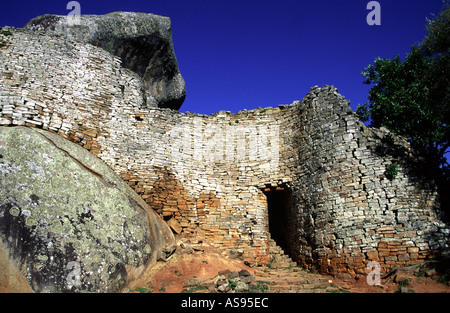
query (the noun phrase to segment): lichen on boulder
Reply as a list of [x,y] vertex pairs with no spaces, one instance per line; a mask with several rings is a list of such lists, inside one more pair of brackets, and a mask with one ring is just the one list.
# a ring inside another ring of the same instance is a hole
[[79,146],[55,134],[41,130],[19,127],[9,128],[0,126],[0,256],[2,272],[0,283],[2,290],[14,290],[14,282],[8,281],[22,274],[29,286],[21,289],[37,292],[117,292],[124,288],[139,275],[155,263],[158,254],[173,251],[174,238],[167,224],[147,207],[146,203],[103,162]]

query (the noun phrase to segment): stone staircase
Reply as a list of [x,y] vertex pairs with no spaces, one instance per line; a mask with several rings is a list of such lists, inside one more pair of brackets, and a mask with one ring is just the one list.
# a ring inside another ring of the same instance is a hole
[[297,268],[257,269],[255,271],[255,281],[267,284],[268,288],[266,292],[273,293],[336,293],[347,292],[348,290],[334,284],[331,277],[310,273],[298,267]]
[[266,267],[255,269],[255,281],[266,283],[269,286],[267,292],[276,293],[321,293],[344,292],[347,291],[335,285],[330,277],[322,275],[310,273],[302,268],[298,267],[297,263],[293,261],[273,239],[269,239],[269,252],[272,259]]
[[269,268],[274,269],[279,268],[296,267],[297,263],[293,261],[275,241],[271,237],[269,240],[269,250],[270,260],[268,266]]

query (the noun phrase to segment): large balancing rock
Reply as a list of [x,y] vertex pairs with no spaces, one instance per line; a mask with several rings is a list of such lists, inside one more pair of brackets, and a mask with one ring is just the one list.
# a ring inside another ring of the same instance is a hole
[[180,73],[173,46],[171,24],[170,18],[152,14],[128,12],[115,12],[104,15],[80,15],[75,23],[70,21],[67,16],[46,14],[35,18],[29,21],[24,28],[63,36],[74,41],[95,45],[121,58],[123,66],[138,74],[143,80],[146,91],[148,105],[178,110],[184,101],[186,94],[184,79]]

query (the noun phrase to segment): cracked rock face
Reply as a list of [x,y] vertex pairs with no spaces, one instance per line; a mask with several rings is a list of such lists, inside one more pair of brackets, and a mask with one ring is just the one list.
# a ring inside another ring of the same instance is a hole
[[172,39],[171,23],[169,18],[152,14],[125,12],[116,12],[104,15],[80,15],[77,22],[71,22],[67,16],[46,14],[35,18],[29,21],[23,28],[61,35],[69,39],[82,43],[88,43],[100,47],[121,59],[123,66],[138,74],[143,80],[147,98],[147,105],[173,109],[178,110],[184,101],[186,93],[184,80],[180,73],[174,51]]
[[100,160],[82,148],[53,133],[21,127],[0,127],[0,269],[0,291],[68,292],[112,292],[119,291],[155,262],[158,254],[169,252],[174,245],[174,238],[169,228],[121,179]]

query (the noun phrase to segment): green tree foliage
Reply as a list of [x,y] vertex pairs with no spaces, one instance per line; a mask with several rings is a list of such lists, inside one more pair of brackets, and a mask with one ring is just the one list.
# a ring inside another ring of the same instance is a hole
[[402,62],[399,55],[391,59],[376,58],[373,64],[369,65],[362,74],[366,79],[363,83],[372,85],[368,97],[369,101],[357,107],[357,112],[363,121],[370,121],[370,126],[377,127],[385,127],[392,131],[409,139],[414,147],[427,158],[428,163],[435,168],[440,168],[441,173],[448,178],[449,174],[449,164],[444,154],[449,151],[450,127],[450,6],[448,2],[437,17],[432,20],[427,20],[427,36],[420,44],[412,46],[411,50]]

